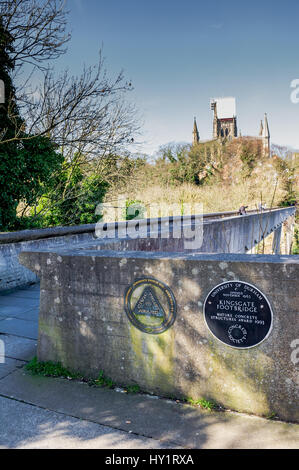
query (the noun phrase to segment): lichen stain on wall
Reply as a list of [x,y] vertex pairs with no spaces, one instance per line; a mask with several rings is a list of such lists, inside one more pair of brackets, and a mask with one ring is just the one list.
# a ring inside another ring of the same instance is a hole
[[159,390],[166,393],[174,387],[175,378],[174,377],[174,332],[172,328],[160,334],[147,334],[140,331],[132,325],[130,327],[131,349],[135,364],[133,365],[136,375],[136,380],[140,386],[146,389],[146,391],[153,392]]

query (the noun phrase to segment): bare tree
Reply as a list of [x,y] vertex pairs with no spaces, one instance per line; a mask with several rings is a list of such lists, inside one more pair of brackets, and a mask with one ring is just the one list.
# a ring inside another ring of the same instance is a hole
[[[136,108],[125,100],[125,94],[132,89],[131,83],[126,81],[122,71],[114,78],[108,77],[101,51],[96,65],[84,68],[79,76],[74,76],[67,70],[58,75],[54,71],[53,63],[62,54],[66,52],[66,46],[71,37],[67,30],[67,13],[64,0],[0,0],[0,21],[13,39],[13,49],[10,53],[10,57],[13,61],[18,78],[15,82],[17,104],[22,120],[21,126],[18,117],[13,114],[13,108],[8,102],[7,107],[10,120],[15,122],[15,132],[13,136],[5,136],[5,128],[0,137],[0,153],[2,144],[13,142],[17,143],[40,136],[46,136],[56,143],[64,158],[64,175],[68,180],[57,178],[57,185],[44,196],[50,201],[41,208],[35,208],[36,216],[41,215],[51,207],[73,200],[84,195],[84,184],[79,187],[72,185],[72,178],[79,168],[84,168],[84,178],[88,178],[91,172],[108,180],[112,168],[113,178],[122,171],[123,163],[119,156],[128,145],[134,143],[140,126]],[[40,85],[34,88],[30,85],[37,73]],[[23,216],[27,210],[26,203],[21,209]]]
[[291,149],[289,147],[285,146],[281,146],[276,144],[272,144],[271,147],[271,156],[273,156],[275,155],[283,159],[287,159],[291,157],[292,153]]
[[30,139],[38,135],[46,135],[54,141],[68,160],[72,160],[75,153],[80,153],[91,158],[97,156],[120,151],[123,146],[134,141],[133,135],[138,129],[136,122],[137,111],[134,106],[125,102],[124,93],[132,89],[131,84],[126,82],[121,71],[114,80],[109,78],[108,79],[101,54],[97,66],[85,68],[79,77],[70,76],[69,71],[65,71],[57,78],[51,68],[45,72],[43,81],[38,88],[29,92],[28,89],[18,96],[23,119],[26,124],[26,137],[22,132],[22,128],[9,141],[18,140],[22,133],[22,139]]
[[[79,76],[74,77],[67,71],[56,77],[50,61],[57,58],[66,51],[65,46],[71,37],[67,30],[67,12],[64,7],[65,2],[61,0],[0,0],[0,21],[13,39],[13,49],[9,55],[18,71],[26,64],[29,75],[16,90],[17,102],[23,121],[22,127],[17,121],[17,117],[13,115],[12,106],[7,105],[10,120],[15,122],[15,135],[7,139],[4,132],[0,138],[0,143],[29,139],[42,135],[49,136],[62,150],[65,156],[70,160],[75,153],[97,156],[118,151],[123,145],[133,141],[133,135],[138,129],[136,122],[136,111],[133,106],[125,103],[123,94],[132,89],[131,83],[126,82],[122,71],[114,80],[108,78],[101,52],[96,66],[85,68]],[[42,74],[39,87],[32,89],[30,83],[37,68]]]
[[67,29],[67,13],[64,0],[0,0],[0,16],[4,29],[9,32],[14,39],[14,51],[10,57],[14,62],[16,67],[21,67],[26,63],[42,68],[48,67],[42,64],[51,59],[57,58],[66,51],[65,45],[70,40],[71,36]]

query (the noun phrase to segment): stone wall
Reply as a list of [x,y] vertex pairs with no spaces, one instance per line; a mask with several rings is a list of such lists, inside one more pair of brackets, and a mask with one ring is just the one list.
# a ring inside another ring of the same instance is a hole
[[[201,398],[211,399],[226,408],[264,416],[274,413],[284,420],[299,421],[298,406],[298,392],[299,378],[294,349],[299,344],[298,319],[299,289],[299,261],[297,256],[213,254],[196,254],[128,252],[89,250],[58,250],[54,251],[24,252],[20,254],[20,262],[41,278],[41,300],[39,324],[38,359],[59,361],[68,368],[79,371],[87,377],[97,377],[100,370],[120,385],[138,384],[144,391],[165,396]],[[229,280],[237,280],[249,283],[256,287],[269,299],[273,312],[273,327],[268,338],[258,345],[249,349],[236,349],[222,343],[212,335],[203,318],[203,305],[207,295],[215,286]],[[174,324],[165,332],[158,334],[148,334],[137,329],[129,320],[124,307],[125,292],[135,279],[151,277],[167,285],[173,293],[177,304],[177,314]]]

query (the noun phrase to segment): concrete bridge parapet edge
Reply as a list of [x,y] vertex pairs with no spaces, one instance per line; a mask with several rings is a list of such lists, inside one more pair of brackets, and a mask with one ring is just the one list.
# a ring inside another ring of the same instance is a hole
[[[18,254],[25,250],[46,249],[67,247],[107,249],[127,250],[185,252],[203,252],[222,253],[227,252],[246,253],[258,242],[274,230],[278,232],[283,222],[295,213],[295,206],[285,208],[276,208],[262,212],[250,211],[246,216],[237,216],[237,212],[228,212],[204,214],[196,220],[202,230],[202,242],[199,248],[186,248],[185,228],[194,223],[189,216],[176,216],[170,219],[170,237],[164,237],[165,230],[163,227],[169,218],[136,220],[121,222],[92,224],[70,227],[57,227],[0,234],[0,293],[38,281],[38,277],[18,262]],[[138,230],[146,234],[146,238],[117,238],[119,232],[128,228],[133,229],[138,223]],[[276,235],[273,250],[278,254],[280,237]],[[179,227],[183,234],[177,238],[173,238],[172,234]],[[151,223],[157,233],[150,231]],[[95,237],[100,231],[102,238]]]

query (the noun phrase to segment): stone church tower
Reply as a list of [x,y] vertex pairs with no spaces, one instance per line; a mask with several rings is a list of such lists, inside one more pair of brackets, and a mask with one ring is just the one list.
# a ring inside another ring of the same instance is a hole
[[220,98],[211,100],[211,108],[214,112],[213,125],[213,139],[226,138],[231,140],[238,135],[237,126],[237,122],[235,110],[235,98]]
[[[220,140],[224,139],[231,140],[238,137],[236,110],[235,98],[231,97],[215,98],[211,100],[211,108],[213,112],[213,140]],[[245,136],[248,138],[258,139],[262,142],[263,155],[270,158],[270,134],[267,115],[265,112],[264,119],[260,121],[259,137],[253,137]],[[193,133],[192,131],[193,137],[192,144],[195,145],[199,143],[200,139],[196,119],[194,116]],[[240,130],[239,137],[242,138]]]
[[262,141],[263,151],[263,155],[269,157],[270,157],[270,134],[267,115],[265,112],[264,117],[264,123],[261,119],[260,126],[259,137]]
[[261,127],[262,134],[260,134],[262,138],[263,145],[263,149],[264,155],[269,157],[270,155],[270,134],[267,116],[266,112],[265,114],[264,117],[264,121],[263,130]]
[[193,133],[193,143],[192,141],[193,145],[199,144],[198,143],[200,139],[198,130],[195,116],[194,118]]

